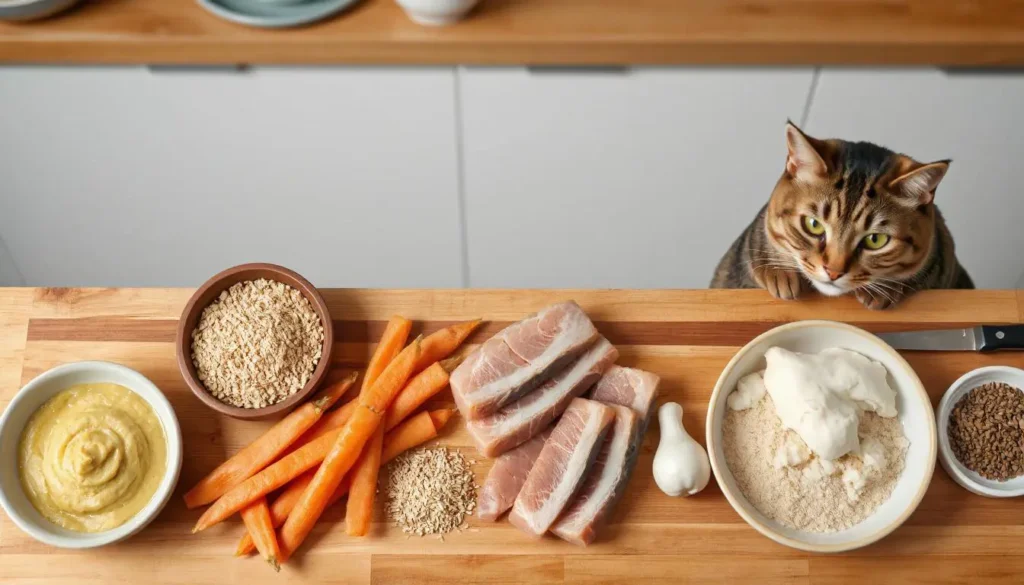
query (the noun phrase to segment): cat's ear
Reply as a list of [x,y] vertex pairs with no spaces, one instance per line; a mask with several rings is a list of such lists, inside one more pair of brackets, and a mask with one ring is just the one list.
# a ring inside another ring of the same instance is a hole
[[806,135],[791,121],[787,121],[786,128],[786,140],[788,152],[786,164],[786,172],[797,181],[810,182],[826,178],[828,174],[828,167],[821,153],[823,143]]
[[897,193],[912,206],[929,204],[933,201],[936,188],[944,177],[951,161],[946,160],[925,164],[913,162],[914,166],[890,182],[889,188]]

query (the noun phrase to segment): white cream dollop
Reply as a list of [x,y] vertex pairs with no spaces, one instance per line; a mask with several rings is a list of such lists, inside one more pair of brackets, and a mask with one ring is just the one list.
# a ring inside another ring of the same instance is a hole
[[801,354],[778,347],[772,347],[765,354],[767,365],[764,375],[764,383],[784,427],[796,432],[813,453],[824,460],[834,460],[848,453],[861,451],[858,433],[859,416],[862,411],[872,411],[883,417],[896,417],[896,393],[888,385],[884,366],[850,350],[835,348],[827,349],[817,354]]
[[727,396],[727,404],[730,409],[736,411],[740,411],[749,409],[760,401],[766,393],[766,389],[761,372],[757,372],[746,375],[738,381],[736,389]]

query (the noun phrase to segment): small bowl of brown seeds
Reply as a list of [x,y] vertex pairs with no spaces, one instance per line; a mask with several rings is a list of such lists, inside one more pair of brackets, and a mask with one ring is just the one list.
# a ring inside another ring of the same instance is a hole
[[178,325],[176,347],[179,369],[189,387],[200,400],[218,412],[238,419],[262,419],[280,416],[299,404],[320,385],[328,373],[333,336],[331,317],[325,302],[313,285],[299,274],[280,266],[269,264],[245,264],[228,269],[214,276],[197,290],[187,304]]
[[946,472],[960,485],[973,493],[990,497],[1012,497],[1024,495],[1024,389],[1024,370],[1003,366],[989,366],[970,371],[952,384],[941,400],[937,411],[939,442],[939,460]]

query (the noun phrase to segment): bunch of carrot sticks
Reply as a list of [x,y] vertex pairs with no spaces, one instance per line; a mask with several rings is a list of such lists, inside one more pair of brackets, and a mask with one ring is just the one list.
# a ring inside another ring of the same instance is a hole
[[[267,432],[212,471],[184,496],[188,509],[212,504],[200,517],[192,533],[202,531],[239,512],[247,531],[238,546],[237,555],[247,555],[255,549],[276,570],[294,554],[327,507],[348,495],[346,514],[346,533],[352,536],[365,536],[371,523],[379,467],[403,452],[436,437],[455,410],[447,409],[412,413],[448,384],[449,375],[460,359],[449,357],[480,324],[480,320],[458,323],[406,344],[413,322],[397,315],[390,320],[367,367],[358,396],[335,410],[330,410],[356,382],[358,372],[327,388],[272,427]],[[270,503],[267,496],[280,489],[276,498]]]

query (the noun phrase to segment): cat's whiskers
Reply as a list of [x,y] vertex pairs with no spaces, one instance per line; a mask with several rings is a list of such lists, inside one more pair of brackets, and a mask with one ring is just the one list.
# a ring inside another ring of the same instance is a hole
[[753,261],[748,261],[748,265],[751,271],[766,268],[774,268],[782,270],[800,270],[797,266],[791,263],[768,261],[757,262]]
[[914,286],[907,281],[906,281],[880,276],[873,277],[873,281],[880,284],[887,284],[896,289],[896,292],[904,292],[899,289],[907,289],[911,292],[915,292],[919,290],[919,288]]
[[799,266],[795,262],[793,258],[774,249],[751,248],[752,258],[746,262],[751,271],[762,268],[776,268],[784,270],[799,270]]
[[886,299],[889,303],[894,304],[896,301],[890,294],[880,287],[879,287],[877,283],[868,283],[865,288],[877,295],[882,297]]
[[871,283],[878,287],[883,288],[895,294],[901,294],[903,292],[899,286],[895,286],[891,284],[881,281]]

